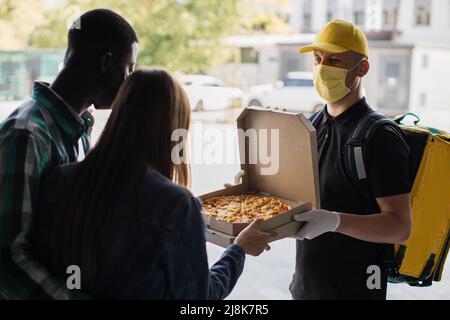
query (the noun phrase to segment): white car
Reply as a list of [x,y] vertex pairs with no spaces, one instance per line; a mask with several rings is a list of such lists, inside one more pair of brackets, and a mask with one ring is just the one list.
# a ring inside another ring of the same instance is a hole
[[191,107],[194,111],[213,110],[222,110],[235,107],[241,107],[243,104],[244,95],[241,89],[227,86],[223,81],[215,77],[206,75],[187,75],[182,78],[182,83],[190,101]]
[[268,106],[291,111],[310,113],[318,111],[324,107],[325,103],[318,95],[315,91],[312,72],[289,72],[284,80],[275,82],[274,84],[252,86],[249,91],[248,102],[248,106],[257,106],[264,107]]

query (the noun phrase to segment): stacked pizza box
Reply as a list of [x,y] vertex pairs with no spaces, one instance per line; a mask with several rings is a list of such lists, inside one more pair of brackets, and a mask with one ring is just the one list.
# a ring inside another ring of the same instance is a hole
[[[215,197],[248,194],[259,194],[281,200],[285,204],[289,205],[290,209],[265,220],[261,225],[261,231],[274,231],[278,234],[272,241],[288,237],[295,234],[302,225],[292,219],[293,215],[319,207],[319,197],[316,132],[304,115],[271,108],[247,107],[240,115],[237,120],[241,166],[243,174],[242,180],[239,184],[199,196],[202,201]],[[231,223],[209,215],[202,213],[207,229],[207,241],[226,248],[235,238],[248,224],[240,222]]]

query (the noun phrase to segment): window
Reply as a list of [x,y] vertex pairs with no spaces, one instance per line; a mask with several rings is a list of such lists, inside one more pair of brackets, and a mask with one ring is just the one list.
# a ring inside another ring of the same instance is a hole
[[385,29],[386,29],[392,30],[396,28],[399,5],[399,0],[384,0],[383,3],[383,25]]
[[327,14],[327,21],[332,21],[333,19],[333,13],[330,11],[328,11]]
[[354,11],[354,23],[359,26],[364,26],[365,22],[365,12],[363,11]]
[[359,26],[364,26],[366,22],[365,20],[366,16],[366,6],[365,1],[357,0],[353,0],[353,15],[354,23]]
[[387,62],[386,65],[386,74],[387,78],[398,78],[400,75],[400,70],[401,68],[400,63],[396,62]]
[[309,32],[311,31],[312,17],[312,0],[305,0],[302,6],[303,17],[302,24],[302,30],[305,32]]
[[399,62],[387,62],[385,66],[386,70],[385,69],[386,79],[387,85],[392,88],[394,88],[398,85],[400,76],[401,74],[401,66]]
[[312,28],[311,29],[312,18],[310,13],[304,13],[303,16],[303,31],[306,32],[310,32]]
[[397,9],[393,9],[389,10],[384,10],[383,15],[383,22],[384,26],[390,29],[395,27],[396,26],[398,11]]
[[259,53],[251,47],[243,47],[245,48],[241,48],[241,62],[244,63],[255,63],[255,64],[259,63]]
[[333,20],[338,9],[337,2],[336,0],[327,0],[327,21],[329,21]]
[[415,22],[417,26],[429,26],[431,22],[431,0],[415,0]]
[[[411,67],[410,56],[407,54],[400,54],[393,52],[386,52],[378,57],[379,68],[378,69],[378,91],[376,99],[379,108],[383,109],[398,110],[400,113],[407,109],[409,104],[410,88],[409,80]],[[417,92],[413,99],[418,104],[419,95]]]

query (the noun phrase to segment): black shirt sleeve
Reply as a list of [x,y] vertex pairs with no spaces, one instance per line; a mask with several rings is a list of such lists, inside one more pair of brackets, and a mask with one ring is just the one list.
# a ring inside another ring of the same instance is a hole
[[397,132],[389,126],[385,125],[376,129],[375,133],[372,137],[368,147],[368,176],[373,195],[377,198],[390,196],[409,193],[411,190],[411,183],[409,173],[409,149],[401,134]]

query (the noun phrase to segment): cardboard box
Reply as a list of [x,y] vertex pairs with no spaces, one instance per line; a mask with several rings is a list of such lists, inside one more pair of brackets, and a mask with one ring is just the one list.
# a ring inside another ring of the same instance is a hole
[[[202,200],[217,196],[237,195],[245,193],[261,193],[276,197],[290,205],[292,209],[268,220],[264,221],[261,227],[262,231],[273,231],[277,232],[276,240],[291,236],[297,232],[302,224],[291,219],[294,214],[308,211],[313,207],[318,208],[320,203],[318,181],[317,152],[316,131],[302,113],[293,113],[266,108],[248,107],[240,115],[237,120],[237,128],[245,131],[251,129],[257,134],[250,136],[253,140],[253,144],[248,143],[250,138],[239,138],[239,149],[241,160],[241,168],[245,173],[240,184],[203,195],[198,198]],[[232,243],[234,239],[248,224],[244,223],[228,223],[203,214],[203,218],[207,227],[207,241],[225,247]],[[266,150],[278,150],[278,161],[277,170],[273,170],[274,163],[265,164],[258,155],[261,146],[266,146]],[[278,141],[270,136],[272,130],[278,134]],[[259,146],[254,148],[255,142]]]
[[[273,231],[274,229],[290,223],[298,225],[297,230],[298,230],[300,226],[298,222],[293,221],[292,217],[295,214],[311,210],[312,208],[311,203],[296,202],[277,196],[278,199],[291,206],[292,209],[278,215],[262,222],[260,229],[263,231]],[[211,217],[205,214],[202,215],[207,228],[212,229],[231,236],[236,236],[245,228],[250,224],[246,223],[231,223]],[[243,190],[242,185],[240,185],[233,187],[224,189],[217,192],[207,194],[200,197],[203,200],[214,197],[219,196],[237,195],[245,193],[254,194],[261,194],[261,192],[249,190]],[[270,194],[263,193],[263,195],[268,195]]]
[[[282,239],[288,237],[297,233],[300,228],[303,224],[302,222],[291,221],[285,224],[281,225],[277,227],[272,227],[275,221],[271,221],[270,219],[263,222],[261,229],[263,231],[271,231],[276,232],[277,236],[273,238],[271,238],[270,242]],[[225,248],[234,243],[234,241],[238,234],[234,235],[227,234],[212,228],[207,227],[206,232],[206,238],[208,242],[218,245]],[[296,213],[299,213],[311,210],[311,206],[309,202],[296,208],[296,210],[290,210],[291,214],[289,214],[289,217]],[[246,227],[249,224],[245,224]],[[278,218],[274,217],[273,219]]]

